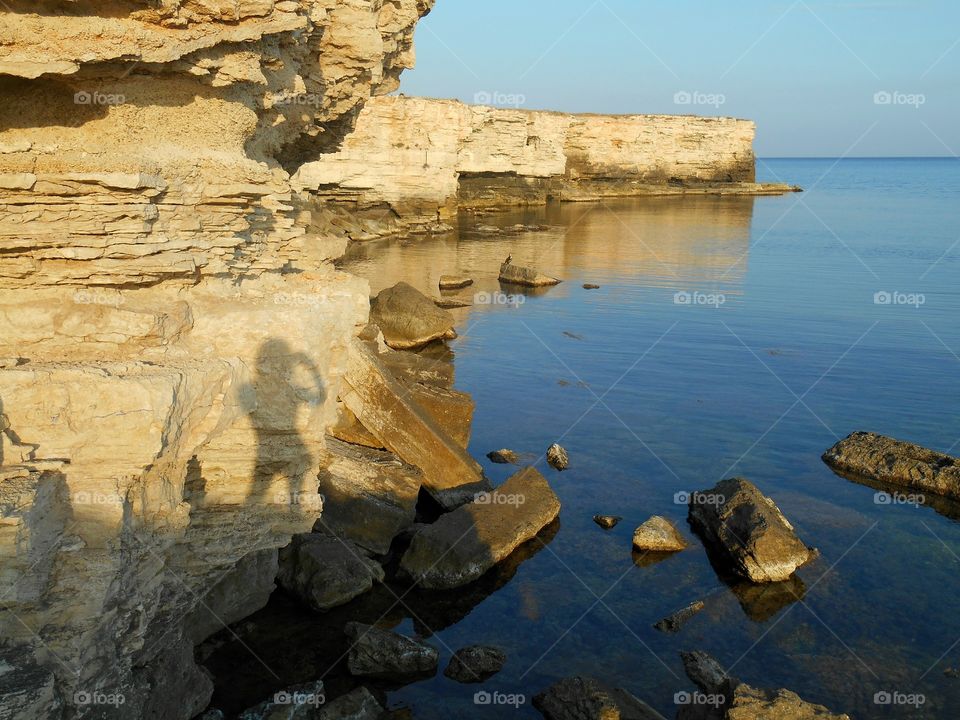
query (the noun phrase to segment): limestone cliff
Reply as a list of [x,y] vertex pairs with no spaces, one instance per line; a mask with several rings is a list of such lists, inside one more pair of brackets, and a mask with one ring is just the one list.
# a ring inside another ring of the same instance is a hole
[[294,185],[318,198],[369,215],[368,229],[376,229],[376,224],[427,227],[452,216],[458,208],[542,204],[549,198],[560,200],[594,200],[622,196],[685,193],[733,193],[752,194],[785,192],[786,187],[755,184],[754,123],[744,120],[687,116],[635,115],[622,116],[580,115],[471,106],[454,101],[392,96],[375,98],[362,109],[353,132],[347,135],[340,149],[303,165],[294,178]]
[[368,316],[367,284],[332,267],[346,240],[321,230],[312,214],[296,205],[287,171],[339,142],[370,95],[395,90],[399,73],[413,61],[412,30],[433,0],[117,0],[7,1],[0,11],[0,240],[0,607],[0,718],[65,717],[190,718],[208,702],[211,681],[193,663],[193,642],[263,604],[277,548],[311,527],[320,512],[317,473],[326,464],[324,431],[334,420],[347,345]]

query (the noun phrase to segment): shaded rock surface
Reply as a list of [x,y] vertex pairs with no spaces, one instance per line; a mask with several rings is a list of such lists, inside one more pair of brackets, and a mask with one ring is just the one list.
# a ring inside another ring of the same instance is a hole
[[430,645],[381,628],[356,622],[349,622],[344,630],[351,643],[348,655],[348,666],[350,673],[354,675],[389,680],[399,680],[433,675],[438,670],[439,652]]
[[401,569],[422,587],[434,589],[452,588],[464,585],[478,578],[557,518],[561,503],[542,475],[535,468],[527,467],[516,473],[495,491],[478,496],[473,502],[445,515],[415,535],[401,562]]
[[960,459],[915,444],[868,432],[855,432],[839,442],[823,455],[823,460],[834,469],[857,474],[874,480],[960,500]]
[[547,462],[554,468],[559,471],[563,471],[569,467],[569,458],[566,450],[561,445],[554,443],[548,449],[546,455]]
[[498,648],[487,646],[476,645],[459,649],[454,654],[445,670],[443,675],[462,683],[474,683],[481,682],[491,677],[500,671],[506,662],[506,654]]
[[617,525],[623,518],[619,516],[603,515],[594,515],[593,520],[596,524],[605,529],[611,529]]
[[325,705],[317,715],[317,720],[379,720],[384,710],[374,695],[366,687],[359,687]]
[[816,556],[816,551],[809,548],[796,536],[793,528],[773,501],[765,496],[750,482],[741,477],[720,481],[714,488],[690,495],[689,521],[693,527],[730,567],[733,572],[755,583],[765,583],[787,580],[797,568]]
[[685,549],[688,545],[686,541],[675,526],[667,519],[661,516],[653,516],[635,529],[633,537],[633,547],[639,551],[662,552],[673,552]]
[[317,681],[277,691],[273,697],[258,704],[240,713],[239,720],[315,720],[319,715],[320,709],[325,702],[325,690],[323,681]]
[[499,276],[499,280],[505,283],[534,287],[541,287],[555,285],[561,282],[559,279],[542,274],[536,269],[513,264],[512,260],[509,258],[500,266]]
[[342,604],[371,589],[374,583],[382,581],[384,577],[383,569],[378,563],[364,556],[358,548],[348,541],[320,533],[306,533],[294,536],[290,545],[280,551],[280,567],[278,578],[280,585],[315,610],[325,611]]
[[456,338],[456,333],[453,328],[454,322],[453,316],[444,310],[436,306],[432,300],[407,283],[401,281],[392,287],[383,290],[370,302],[370,319],[380,327],[387,345],[395,349],[409,349],[421,347],[435,340]]
[[533,698],[533,705],[549,720],[666,720],[658,712],[623,689],[609,687],[597,680],[587,677],[576,676],[559,681]]
[[657,622],[654,627],[661,631],[671,633],[678,632],[687,621],[704,609],[705,605],[703,601],[698,600],[673,613]]
[[492,462],[499,464],[515,464],[519,462],[519,455],[514,451],[507,449],[500,449],[488,453],[487,456]]

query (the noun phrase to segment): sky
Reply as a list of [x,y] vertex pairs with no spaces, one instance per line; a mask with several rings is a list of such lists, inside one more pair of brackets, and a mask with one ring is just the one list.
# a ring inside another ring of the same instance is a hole
[[573,112],[699,114],[748,118],[757,122],[756,152],[762,157],[955,156],[960,152],[960,0],[730,0],[440,0],[416,30],[417,67],[402,75],[401,92],[410,95],[456,99],[500,106]]

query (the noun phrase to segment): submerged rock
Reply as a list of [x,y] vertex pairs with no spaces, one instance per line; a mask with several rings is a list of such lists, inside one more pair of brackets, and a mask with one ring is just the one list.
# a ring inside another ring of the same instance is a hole
[[344,629],[352,644],[348,654],[348,669],[352,675],[388,680],[404,680],[432,676],[438,670],[439,652],[430,645],[387,630],[357,622],[349,622]]
[[597,284],[589,283],[584,283],[582,287],[587,290],[600,289],[601,286]]
[[318,720],[379,720],[384,710],[373,694],[366,688],[361,686],[325,705],[316,716]]
[[742,478],[732,478],[720,482],[713,488],[691,495],[689,507],[689,523],[726,563],[734,573],[755,583],[766,583],[786,580],[800,567],[818,554],[799,540],[790,524],[773,501],[765,496],[750,482]]
[[473,502],[445,515],[416,534],[401,561],[401,569],[422,587],[430,589],[455,588],[477,579],[552,522],[559,514],[560,502],[541,474],[534,468],[528,467],[519,471],[493,492],[479,495]]
[[636,528],[633,537],[633,547],[639,551],[660,552],[674,552],[683,550],[688,546],[687,542],[676,528],[672,522],[661,516],[653,516]]
[[546,455],[547,462],[554,468],[559,471],[566,470],[569,466],[569,458],[566,450],[558,444],[555,443],[548,448]]
[[603,515],[597,515],[593,516],[593,520],[596,524],[605,529],[611,529],[617,525],[623,518],[619,516]]
[[383,290],[370,302],[370,319],[380,327],[387,345],[395,349],[409,349],[421,347],[435,340],[455,338],[454,319],[448,312],[436,306],[432,300],[405,282],[399,282],[392,287]]
[[658,712],[625,690],[607,686],[594,678],[576,676],[561,680],[533,697],[533,705],[549,720],[666,720]]
[[835,470],[853,473],[878,481],[907,487],[960,500],[960,459],[907,442],[868,432],[855,432],[836,444],[823,455],[823,460]]
[[512,258],[508,257],[500,267],[499,276],[499,280],[506,283],[535,287],[549,286],[558,284],[562,281],[556,278],[544,275],[535,269],[512,264]]
[[312,720],[318,717],[319,709],[325,702],[325,691],[323,681],[318,681],[278,691],[271,699],[262,702],[242,712],[238,716],[239,720]]
[[364,556],[358,548],[348,541],[318,533],[307,533],[294,536],[290,544],[280,551],[280,567],[278,579],[282,587],[315,610],[325,611],[348,602],[355,597],[372,589],[374,582],[381,582],[384,577],[383,569],[378,563]]
[[514,451],[507,449],[500,449],[488,453],[487,456],[492,462],[499,464],[515,464],[519,462],[519,455]]
[[477,645],[463,648],[456,651],[444,671],[444,675],[461,683],[475,683],[484,681],[499,672],[506,662],[506,656],[504,652],[494,647]]
[[442,290],[453,290],[463,288],[473,284],[473,279],[468,276],[453,274],[446,274],[440,276],[439,283],[439,288]]
[[687,621],[704,609],[705,604],[702,600],[697,600],[657,622],[654,627],[662,632],[673,633],[678,632]]

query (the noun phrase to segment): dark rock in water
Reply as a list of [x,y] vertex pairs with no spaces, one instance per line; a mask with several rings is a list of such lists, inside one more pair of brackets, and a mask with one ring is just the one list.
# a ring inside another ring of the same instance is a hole
[[728,698],[732,697],[733,690],[740,682],[725,671],[718,661],[708,654],[701,651],[681,652],[681,658],[687,675],[701,691],[707,694],[720,694]]
[[541,287],[559,284],[561,281],[556,278],[544,275],[535,269],[512,264],[512,258],[508,257],[506,261],[502,264],[499,273],[499,280],[505,283],[535,287]]
[[960,459],[910,443],[869,432],[855,432],[839,442],[824,454],[822,459],[835,470],[855,473],[874,480],[960,500]]
[[501,450],[492,451],[487,454],[487,457],[493,462],[499,464],[515,464],[519,462],[519,455],[514,451],[507,449],[499,449]]
[[462,683],[475,683],[484,681],[499,672],[506,662],[506,654],[497,648],[488,646],[470,646],[457,650],[454,654],[443,675]]
[[704,609],[705,605],[703,601],[698,600],[662,619],[653,626],[663,632],[673,633],[678,632],[685,623],[699,612]]
[[437,307],[433,301],[405,282],[399,282],[392,287],[382,290],[370,303],[370,319],[380,327],[387,345],[395,349],[408,349],[417,348],[439,339],[454,339],[456,335],[453,316],[444,310]]
[[605,529],[611,529],[617,525],[622,518],[621,516],[601,515],[593,515],[593,521],[601,527]]
[[623,689],[609,687],[592,678],[576,676],[561,680],[533,698],[533,705],[549,720],[666,720],[652,708]]
[[788,580],[797,568],[816,556],[817,552],[803,544],[796,535],[793,528],[773,501],[765,496],[750,482],[742,478],[732,478],[720,482],[713,488],[691,495],[689,503],[689,523],[729,566],[734,573],[755,583],[766,583]]
[[388,680],[402,681],[412,678],[429,677],[436,673],[439,660],[439,652],[430,645],[374,626],[356,622],[349,622],[344,629],[351,642],[351,647],[348,654],[348,669],[352,675]]
[[239,720],[313,720],[318,717],[319,709],[325,704],[325,695],[324,684],[321,680],[315,682],[278,691],[271,699],[263,702],[240,713]]
[[582,287],[587,290],[600,289],[601,286],[597,284],[588,283],[584,283]]
[[676,552],[687,548],[687,542],[676,528],[672,522],[661,516],[653,516],[635,529],[633,537],[633,546],[636,550],[654,552]]
[[569,466],[569,460],[567,452],[563,447],[555,443],[548,448],[546,455],[547,462],[554,468],[559,471],[566,470]]
[[949,678],[956,679],[960,679],[960,669],[956,668],[949,668],[944,671],[944,675]]
[[422,587],[429,589],[447,589],[461,586],[477,579],[552,522],[559,514],[560,502],[541,474],[534,468],[528,467],[519,471],[493,492],[479,494],[474,501],[440,517],[437,521],[416,534],[401,561],[401,569]]
[[446,274],[440,276],[439,283],[439,288],[442,290],[454,290],[463,288],[473,284],[473,279],[468,276],[453,274]]
[[584,339],[583,336],[578,334],[567,331],[563,331],[563,335],[572,339],[581,340],[581,341]]
[[366,687],[359,687],[324,706],[316,716],[317,720],[379,720],[384,710],[373,694]]
[[382,582],[384,575],[382,567],[374,561],[364,556],[358,548],[348,541],[318,533],[306,533],[293,536],[291,543],[280,551],[278,580],[283,588],[300,599],[311,608],[322,612],[341,605],[370,590],[375,582]]

